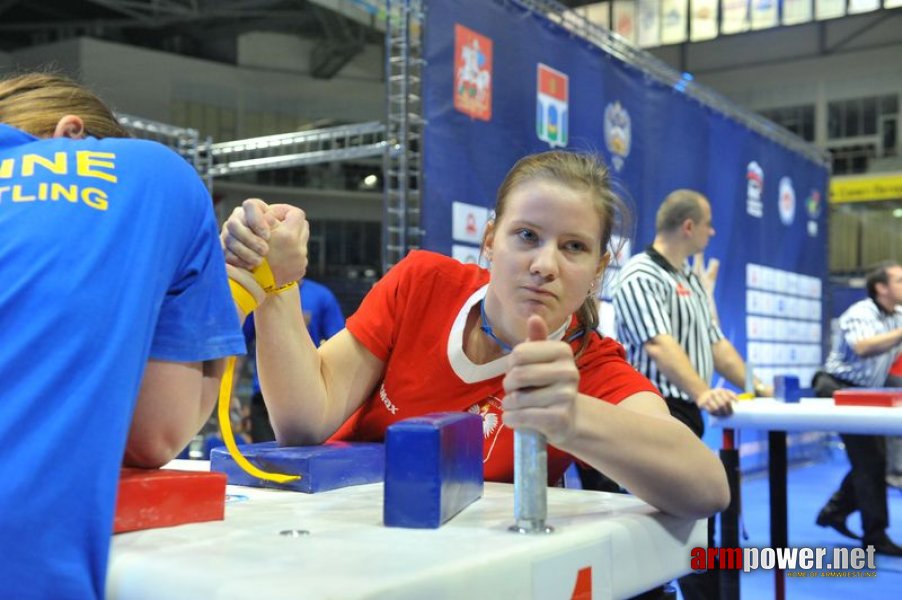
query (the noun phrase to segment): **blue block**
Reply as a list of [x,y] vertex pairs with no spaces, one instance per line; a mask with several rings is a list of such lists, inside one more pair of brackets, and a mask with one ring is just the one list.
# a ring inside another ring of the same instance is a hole
[[385,447],[379,443],[349,442],[329,442],[321,445],[290,447],[279,447],[275,441],[240,446],[242,453],[251,463],[267,472],[301,475],[301,479],[283,483],[259,479],[248,474],[237,465],[224,446],[211,451],[211,470],[223,472],[227,475],[229,484],[290,490],[308,493],[314,493],[349,486],[382,482],[385,470]]
[[778,375],[774,377],[774,394],[776,398],[788,403],[798,403],[801,397],[800,379],[796,376],[786,375]]
[[397,422],[388,427],[385,440],[386,456],[384,499],[384,522],[386,526],[414,528],[438,528],[483,494],[483,449],[482,418],[474,413],[450,412],[446,413],[434,413]]

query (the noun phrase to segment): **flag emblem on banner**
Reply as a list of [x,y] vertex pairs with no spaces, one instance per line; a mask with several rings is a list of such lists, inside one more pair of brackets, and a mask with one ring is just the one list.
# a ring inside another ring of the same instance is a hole
[[812,189],[810,194],[806,200],[806,208],[810,219],[807,225],[808,232],[811,237],[816,237],[818,232],[818,224],[817,220],[821,211],[821,193],[816,189]]
[[778,205],[780,218],[783,224],[788,226],[793,223],[796,209],[796,198],[792,182],[790,177],[782,177],[779,183],[779,196]]
[[569,77],[565,74],[541,63],[537,64],[537,110],[536,131],[539,139],[548,143],[552,148],[556,146],[563,147],[567,145],[568,139],[568,125]]
[[604,113],[604,133],[606,146],[612,155],[612,162],[616,170],[620,171],[624,166],[626,157],[629,155],[631,147],[631,119],[628,112],[619,101],[607,104]]
[[816,189],[812,189],[810,194],[806,200],[806,208],[811,219],[817,219],[820,214],[821,208],[821,197],[820,192]]
[[492,94],[492,40],[459,24],[455,24],[455,66],[454,105],[455,109],[475,119],[487,121],[491,120]]

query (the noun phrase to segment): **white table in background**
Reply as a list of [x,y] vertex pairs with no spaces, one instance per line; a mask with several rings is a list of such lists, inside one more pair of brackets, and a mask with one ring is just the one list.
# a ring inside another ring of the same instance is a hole
[[[786,432],[824,431],[851,434],[902,435],[902,407],[890,407],[835,405],[832,398],[803,398],[797,403],[785,403],[767,397],[735,403],[733,415],[722,417],[711,416],[710,425],[728,430],[741,429],[756,429],[768,431],[768,461],[771,527],[771,546],[775,548],[788,547],[787,466]],[[775,599],[782,600],[785,596],[785,586],[782,569],[775,569]],[[736,522],[722,525],[722,530],[737,531]],[[722,541],[723,546],[738,545],[738,539]],[[726,514],[735,514],[732,503]],[[731,501],[735,503],[739,500],[735,498]]]
[[842,433],[861,434],[902,435],[902,407],[881,407],[869,406],[835,405],[831,398],[804,398],[798,403],[786,403],[767,398],[760,398],[755,400],[741,401],[734,405],[734,414],[724,417],[711,416],[711,426],[734,429],[746,429],[777,430],[786,432],[807,431],[834,431]]

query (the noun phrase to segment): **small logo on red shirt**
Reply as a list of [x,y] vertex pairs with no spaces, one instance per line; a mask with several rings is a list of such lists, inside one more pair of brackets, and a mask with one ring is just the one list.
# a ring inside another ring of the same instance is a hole
[[489,396],[488,398],[469,407],[468,412],[480,415],[483,420],[483,433],[485,442],[484,451],[484,463],[488,462],[491,456],[503,425],[501,421],[501,401],[497,398],[493,396]]
[[392,403],[388,396],[383,383],[380,387],[379,392],[379,396],[385,407],[390,413],[394,415],[398,413],[398,407]]

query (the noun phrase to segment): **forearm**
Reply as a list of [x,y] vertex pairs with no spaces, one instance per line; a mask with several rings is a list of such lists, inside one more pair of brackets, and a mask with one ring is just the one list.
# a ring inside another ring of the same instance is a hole
[[581,394],[577,400],[576,430],[573,436],[559,447],[595,467],[639,497],[661,510],[678,516],[699,518],[708,516],[724,509],[729,501],[729,491],[724,470],[718,458],[686,427],[662,411],[661,416],[645,414],[610,404]]
[[865,358],[882,354],[891,350],[902,341],[902,328],[898,328],[892,331],[874,336],[858,341],[853,347],[854,352],[861,357]]
[[284,445],[299,445],[320,443],[333,432],[335,428],[327,426],[328,400],[322,369],[321,358],[306,328],[300,303],[298,288],[271,296],[255,312],[257,367],[262,392],[277,439]]
[[157,468],[173,459],[200,430],[210,417],[218,395],[226,359],[220,359],[201,363],[176,363],[151,360],[147,366],[133,417],[124,459],[124,465],[146,468]]
[[726,339],[721,339],[712,346],[714,360],[714,364],[716,371],[733,384],[744,391],[746,380],[746,364],[733,345]]
[[663,372],[667,379],[679,388],[687,393],[692,400],[696,401],[699,396],[711,387],[699,376],[682,347],[669,335],[663,334],[651,339],[645,344],[645,348],[649,355],[655,363],[659,371]]

